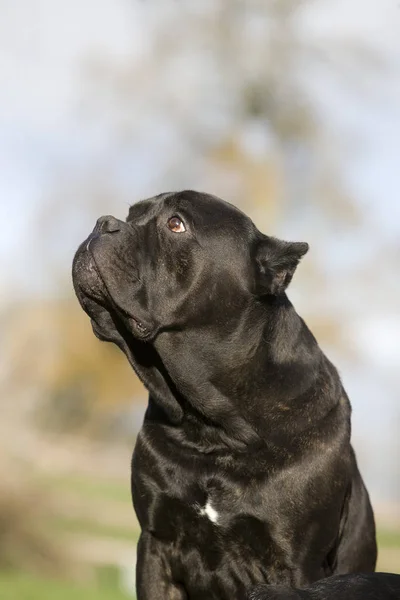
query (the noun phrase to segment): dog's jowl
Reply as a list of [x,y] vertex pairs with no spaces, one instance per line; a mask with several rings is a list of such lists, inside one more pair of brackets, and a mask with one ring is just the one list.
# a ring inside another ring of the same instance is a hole
[[133,205],[125,223],[110,216],[100,217],[93,231],[78,249],[73,266],[74,286],[81,305],[90,317],[95,335],[119,345],[149,392],[149,402],[132,461],[132,491],[134,505],[142,531],[138,545],[137,600],[240,600],[254,586],[260,583],[301,588],[330,575],[374,571],[376,548],[373,513],[350,443],[350,404],[337,372],[289,301],[285,291],[309,245],[282,241],[260,233],[250,219],[237,208],[210,195],[188,191],[160,195]]

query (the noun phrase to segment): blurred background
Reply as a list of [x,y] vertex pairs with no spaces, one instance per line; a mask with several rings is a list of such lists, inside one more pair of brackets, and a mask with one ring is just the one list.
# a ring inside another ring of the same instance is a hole
[[70,272],[73,253],[102,213],[124,218],[130,204],[163,191],[191,188],[216,194],[246,210],[263,232],[310,243],[311,249],[297,273],[288,294],[340,371],[353,405],[353,444],[375,508],[379,529],[379,569],[400,572],[400,277],[400,3],[395,0],[62,0],[0,0],[0,195],[2,222],[0,249],[0,597],[9,600],[62,599],[119,600],[133,596],[135,549],[138,530],[131,504],[129,484],[130,457],[146,404],[146,394],[119,350],[97,341],[73,294]]

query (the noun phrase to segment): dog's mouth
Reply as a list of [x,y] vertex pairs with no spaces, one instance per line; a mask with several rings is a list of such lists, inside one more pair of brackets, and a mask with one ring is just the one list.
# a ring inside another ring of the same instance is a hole
[[96,236],[92,234],[83,242],[76,253],[73,264],[73,281],[76,294],[83,309],[90,317],[93,330],[96,336],[103,340],[110,340],[111,336],[110,332],[110,318],[105,318],[107,313],[114,323],[118,322],[118,330],[122,326],[131,334],[142,341],[147,341],[151,336],[151,330],[139,319],[129,311],[129,312],[115,300],[100,269],[97,264],[95,257],[90,247]]
[[[132,296],[137,297],[139,286],[136,285],[136,274],[129,280],[129,273],[126,277],[122,264],[118,264],[118,255],[111,246],[107,246],[107,238],[104,245],[94,240],[85,240],[78,249],[73,262],[73,282],[76,294],[83,309],[90,317],[94,334],[101,340],[115,343],[126,355],[130,364],[154,398],[158,400],[162,409],[172,423],[180,423],[183,417],[183,411],[176,397],[176,388],[168,375],[161,359],[152,342],[158,333],[157,323],[150,321],[150,325],[129,310]],[[145,309],[137,302],[137,312],[143,311],[145,318],[149,318]],[[100,266],[96,259],[100,256]]]

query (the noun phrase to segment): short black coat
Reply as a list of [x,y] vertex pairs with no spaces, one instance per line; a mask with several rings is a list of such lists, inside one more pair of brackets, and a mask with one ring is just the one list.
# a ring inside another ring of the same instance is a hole
[[134,506],[142,531],[138,547],[137,600],[231,600],[244,598],[247,590],[259,582],[302,587],[330,575],[374,570],[376,559],[375,526],[370,502],[350,443],[350,404],[338,374],[285,294],[297,265],[308,248],[307,244],[285,242],[261,234],[247,216],[233,206],[207,194],[188,191],[162,195],[133,205],[126,222],[104,216],[76,254],[73,271],[75,288],[81,304],[91,318],[94,331],[99,338],[114,342],[122,349],[149,392],[149,403],[132,460],[132,490]]

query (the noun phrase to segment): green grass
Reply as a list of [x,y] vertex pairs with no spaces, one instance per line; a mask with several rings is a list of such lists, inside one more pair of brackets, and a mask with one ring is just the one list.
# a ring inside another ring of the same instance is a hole
[[400,531],[393,530],[391,531],[382,530],[378,530],[377,534],[378,546],[382,547],[391,548],[400,548]]
[[77,493],[86,498],[101,498],[106,500],[122,502],[132,504],[129,479],[125,484],[117,482],[104,481],[81,476],[68,475],[70,476],[56,477],[49,478],[43,481],[44,486],[51,491],[68,491]]
[[139,529],[133,526],[121,527],[83,518],[70,518],[62,516],[58,516],[49,519],[48,524],[52,531],[64,532],[88,535],[105,538],[110,538],[118,540],[126,540],[136,542],[139,535]]
[[110,585],[108,581],[107,585],[89,586],[79,585],[64,581],[41,578],[20,573],[4,573],[0,572],[0,598],[3,600],[132,600],[132,596],[128,597],[118,589],[118,585]]

